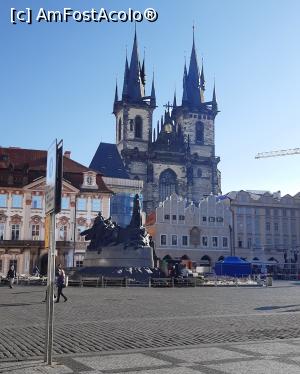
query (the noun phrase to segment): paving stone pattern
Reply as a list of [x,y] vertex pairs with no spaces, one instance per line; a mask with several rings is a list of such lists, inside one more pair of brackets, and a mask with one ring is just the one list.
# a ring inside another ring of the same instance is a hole
[[[179,347],[189,349],[190,361],[194,355],[192,347],[201,344],[208,344],[262,341],[266,340],[300,338],[300,284],[296,282],[275,282],[275,286],[268,288],[199,288],[191,289],[105,288],[69,288],[65,291],[69,298],[68,302],[55,304],[54,354],[56,358],[80,354],[91,355],[101,352],[113,352],[125,350],[156,350]],[[0,287],[0,361],[19,360],[42,357],[44,352],[45,306],[42,301],[45,291],[44,287],[31,287],[22,286],[11,289]],[[250,351],[241,345],[238,358],[257,356],[258,352]],[[217,373],[219,363],[212,362],[212,366],[205,369]],[[176,357],[172,358],[172,354],[164,355],[170,360],[179,359],[179,353],[174,350]],[[218,356],[220,352],[211,349],[212,358]],[[159,367],[164,365],[156,354],[155,358]],[[117,368],[100,368],[101,372],[108,370],[117,370]],[[232,359],[237,358],[235,349]],[[232,358],[227,351],[227,360]],[[297,361],[293,360],[293,365],[298,365]],[[153,364],[149,364],[149,369],[153,368]]]

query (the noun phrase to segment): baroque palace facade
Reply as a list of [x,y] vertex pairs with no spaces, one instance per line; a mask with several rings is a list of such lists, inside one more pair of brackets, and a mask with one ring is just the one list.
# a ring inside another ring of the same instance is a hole
[[156,98],[155,87],[153,78],[150,96],[146,94],[146,84],[145,61],[141,61],[139,57],[137,37],[135,32],[130,64],[126,58],[122,93],[120,98],[116,87],[113,111],[115,116],[116,144],[100,143],[98,148],[90,164],[90,168],[98,171],[109,177],[129,178],[143,181],[143,208],[146,213],[152,212],[168,196],[175,193],[190,201],[199,202],[202,197],[221,192],[220,179],[220,173],[217,168],[219,158],[215,154],[215,118],[218,112],[215,89],[210,101],[205,101],[205,82],[203,64],[200,72],[197,59],[195,43],[193,36],[192,50],[188,69],[184,65],[183,82],[183,93],[181,103],[177,104],[176,94],[172,105],[166,105],[166,110],[157,125],[153,127],[153,113],[156,107]]
[[[44,199],[47,151],[15,148],[0,148],[0,275],[6,275],[10,264],[14,264],[18,274],[30,274],[36,264],[44,275],[47,270],[48,254],[44,246],[45,224],[45,208]],[[79,234],[91,225],[93,220],[100,210],[106,219],[110,214],[110,198],[113,193],[104,183],[100,174],[76,162],[70,158],[70,152],[65,152],[63,159],[62,211],[56,217],[56,237],[57,261],[67,266],[81,266],[87,243]]]

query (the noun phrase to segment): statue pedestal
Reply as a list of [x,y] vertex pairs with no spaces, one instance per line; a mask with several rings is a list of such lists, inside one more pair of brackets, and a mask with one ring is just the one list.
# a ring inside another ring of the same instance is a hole
[[124,244],[117,244],[119,245],[103,247],[101,252],[99,253],[96,251],[87,251],[83,263],[83,267],[134,267],[138,268],[145,267],[154,268],[153,253],[153,249],[149,246],[141,247],[136,249],[129,247],[124,250]]

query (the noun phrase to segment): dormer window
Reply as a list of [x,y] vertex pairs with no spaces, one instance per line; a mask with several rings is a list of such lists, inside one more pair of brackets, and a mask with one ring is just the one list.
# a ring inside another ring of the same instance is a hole
[[98,187],[96,181],[96,173],[91,171],[83,173],[84,177],[83,178],[83,183],[82,187],[85,188],[94,188],[94,189]]

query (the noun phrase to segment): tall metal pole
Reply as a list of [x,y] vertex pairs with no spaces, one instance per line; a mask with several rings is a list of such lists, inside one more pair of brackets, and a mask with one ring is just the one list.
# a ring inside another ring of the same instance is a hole
[[55,269],[55,252],[56,248],[55,233],[55,214],[54,212],[50,214],[51,218],[50,241],[50,248],[48,258],[48,265],[47,288],[47,300],[46,323],[46,332],[45,357],[45,361],[48,365],[52,365],[53,338],[53,327],[54,305],[54,291]]

